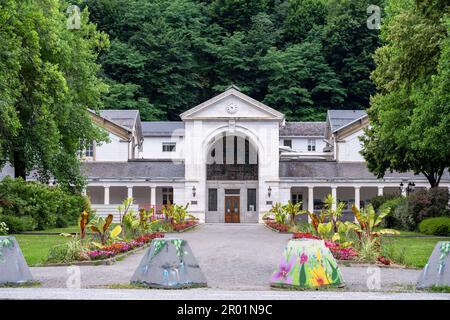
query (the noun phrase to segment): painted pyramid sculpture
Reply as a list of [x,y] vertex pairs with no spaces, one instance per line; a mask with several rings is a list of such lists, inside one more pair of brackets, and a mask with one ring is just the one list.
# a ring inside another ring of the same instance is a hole
[[136,283],[145,285],[149,287],[170,289],[196,287],[206,287],[207,283],[206,279],[197,262],[193,254],[191,249],[186,241],[182,239],[157,238],[152,241],[150,246],[147,250],[140,264],[131,279],[131,283]]
[[9,236],[0,236],[0,284],[19,284],[33,281],[33,277],[20,249],[19,245],[15,237]]
[[422,271],[417,283],[417,288],[421,289],[428,288],[435,286],[450,286],[450,241],[442,241],[437,243],[427,263]]
[[323,240],[303,239],[291,239],[287,245],[278,266],[270,279],[271,286],[276,287],[288,287],[298,289],[309,289],[330,286],[344,287],[345,283],[336,261],[329,250],[325,245]]

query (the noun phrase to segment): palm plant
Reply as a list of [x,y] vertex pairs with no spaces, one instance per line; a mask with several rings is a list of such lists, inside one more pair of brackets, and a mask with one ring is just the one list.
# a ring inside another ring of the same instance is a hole
[[288,203],[281,208],[289,215],[291,225],[295,225],[295,220],[296,216],[302,213],[303,213],[301,209],[302,202],[293,203],[293,202],[289,200]]
[[285,212],[281,203],[278,202],[273,205],[269,212],[273,214],[274,214],[274,218],[277,223],[281,224],[285,224],[286,222],[286,212]]

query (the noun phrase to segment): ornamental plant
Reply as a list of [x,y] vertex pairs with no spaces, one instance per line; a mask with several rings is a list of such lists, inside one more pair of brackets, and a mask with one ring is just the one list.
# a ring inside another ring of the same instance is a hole
[[113,215],[109,214],[106,219],[102,217],[97,217],[93,219],[89,226],[92,231],[97,234],[101,242],[101,244],[103,247],[106,243],[108,239],[108,235],[109,235],[109,239],[113,240],[118,239],[118,237],[122,230],[121,226],[117,225],[112,231],[108,231],[112,223],[113,219]]
[[9,230],[9,229],[6,224],[5,222],[0,222],[0,235],[7,235]]
[[282,207],[282,210],[290,217],[290,221],[291,225],[295,225],[295,218],[302,213],[301,206],[302,206],[302,202],[293,203],[293,202],[289,200],[287,204]]
[[350,221],[344,222],[349,229],[354,231],[360,241],[362,241],[365,239],[371,242],[378,239],[382,234],[399,234],[398,230],[390,229],[377,229],[380,225],[383,219],[389,214],[390,210],[388,207],[377,214],[372,205],[370,203],[367,207],[362,209],[361,211],[356,208],[354,204],[352,207],[352,211],[358,223],[348,222]]

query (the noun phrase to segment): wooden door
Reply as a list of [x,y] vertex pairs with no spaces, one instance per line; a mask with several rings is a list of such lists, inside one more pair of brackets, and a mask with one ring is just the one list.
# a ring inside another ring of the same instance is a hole
[[240,196],[225,196],[225,222],[228,223],[239,223],[240,221]]

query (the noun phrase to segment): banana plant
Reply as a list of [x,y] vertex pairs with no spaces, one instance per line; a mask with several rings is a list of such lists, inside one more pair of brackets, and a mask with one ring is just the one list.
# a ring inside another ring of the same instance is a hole
[[357,236],[360,241],[365,239],[372,242],[376,239],[378,239],[380,235],[385,234],[399,234],[398,230],[390,229],[384,229],[374,230],[380,225],[382,221],[390,212],[390,208],[386,208],[377,214],[372,205],[370,203],[365,209],[359,210],[353,204],[352,211],[356,219],[357,223],[353,223],[348,221],[345,223],[347,227],[355,232]]
[[180,223],[185,221],[186,215],[189,204],[188,202],[185,206],[177,205],[173,205],[173,223]]
[[113,219],[113,215],[109,214],[106,219],[102,217],[97,217],[90,222],[89,226],[92,232],[96,233],[98,235],[101,242],[101,245],[105,245],[107,240],[107,236],[109,235],[109,237],[113,240],[117,240],[119,235],[122,231],[121,225],[117,225],[112,231],[108,233],[108,231],[112,223]]
[[333,204],[335,200],[330,193],[323,200],[324,204],[323,211],[324,215],[328,217],[330,222],[332,223],[332,226],[335,233],[339,233],[339,227],[342,223],[340,220],[342,216],[343,211],[346,205],[344,202],[338,202],[336,206],[336,210],[333,210]]
[[281,208],[289,215],[291,225],[295,225],[295,219],[297,215],[302,214],[302,212],[301,208],[302,202],[293,203],[293,202],[289,200],[288,203]]
[[83,211],[80,216],[79,224],[80,230],[80,238],[83,239],[85,238],[85,233],[86,227],[88,224],[89,220],[89,213],[85,211]]
[[281,224],[285,224],[286,222],[286,212],[285,212],[281,203],[277,202],[272,207],[269,212],[273,214],[274,214],[274,218],[277,223]]

